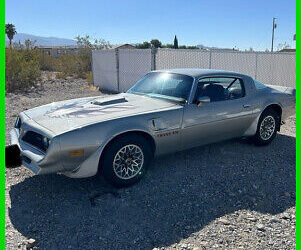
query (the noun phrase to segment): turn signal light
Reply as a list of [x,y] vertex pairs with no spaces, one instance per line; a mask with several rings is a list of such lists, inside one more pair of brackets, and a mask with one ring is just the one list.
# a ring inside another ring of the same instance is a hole
[[69,152],[70,157],[81,156],[83,155],[84,151],[83,149],[78,149],[80,150],[74,150]]

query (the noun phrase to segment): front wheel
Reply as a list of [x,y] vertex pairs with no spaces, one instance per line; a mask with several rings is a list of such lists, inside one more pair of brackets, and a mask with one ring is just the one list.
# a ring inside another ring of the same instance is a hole
[[280,124],[280,118],[276,111],[272,109],[268,109],[262,113],[259,119],[259,120],[256,133],[254,137],[253,138],[255,144],[258,145],[268,145],[275,137],[277,133],[277,129],[279,128]]
[[105,179],[112,184],[117,187],[124,187],[132,185],[138,182],[143,177],[152,158],[152,151],[148,141],[141,136],[137,135],[128,135],[116,139],[104,152],[100,165],[103,174]]

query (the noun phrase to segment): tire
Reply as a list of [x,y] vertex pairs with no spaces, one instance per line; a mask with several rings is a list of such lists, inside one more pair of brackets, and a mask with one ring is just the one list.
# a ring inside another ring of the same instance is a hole
[[145,174],[150,163],[153,157],[153,154],[149,142],[143,137],[138,135],[132,134],[116,138],[108,148],[106,148],[101,158],[100,165],[100,171],[103,175],[105,180],[110,183],[117,188],[126,187],[130,186],[140,181]]
[[270,144],[276,136],[278,128],[280,127],[280,118],[278,114],[275,110],[271,109],[266,109],[261,115],[258,122],[257,129],[255,136],[253,137],[253,141],[256,145],[261,146]]

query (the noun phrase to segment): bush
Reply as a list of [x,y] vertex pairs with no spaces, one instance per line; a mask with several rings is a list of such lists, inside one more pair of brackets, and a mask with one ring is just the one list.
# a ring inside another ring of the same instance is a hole
[[45,54],[41,52],[40,54],[39,52],[39,61],[40,69],[43,71],[59,71],[59,58],[55,58],[49,55]]
[[64,55],[60,56],[59,61],[59,70],[63,75],[67,76],[71,76],[81,78],[85,78],[85,72],[82,66],[82,64],[83,64],[78,55],[70,54],[66,54],[68,55]]
[[39,53],[34,49],[17,50],[11,48],[7,48],[5,56],[6,57],[5,62],[5,82],[6,90],[10,92],[20,89],[26,89],[32,86],[34,86],[39,79],[41,75],[40,67],[39,62]]
[[78,54],[70,54],[62,55],[59,57],[58,70],[67,76],[71,76],[79,78],[86,78],[86,73],[90,71],[91,71],[91,58],[90,53],[91,55],[91,50],[89,49],[80,49]]
[[[87,79],[88,83],[92,83],[93,82],[91,70],[91,51],[94,49],[102,49],[111,47],[108,41],[102,40],[95,40],[91,43],[89,35],[83,37],[77,36],[78,54],[64,54],[57,58],[51,56],[43,53],[39,49],[35,49],[34,42],[27,40],[24,45],[18,44],[14,47],[6,49],[6,91],[14,91],[18,89],[25,89],[29,87],[34,86],[41,76],[41,71],[53,71],[58,72],[55,77],[58,79],[65,79],[69,76],[80,78]],[[50,79],[50,75],[47,75],[47,79]]]

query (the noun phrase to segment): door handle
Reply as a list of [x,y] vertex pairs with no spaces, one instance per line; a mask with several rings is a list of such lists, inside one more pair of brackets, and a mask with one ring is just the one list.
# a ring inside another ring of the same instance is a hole
[[244,103],[243,108],[250,108],[252,106],[249,104],[245,104]]

